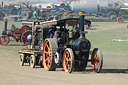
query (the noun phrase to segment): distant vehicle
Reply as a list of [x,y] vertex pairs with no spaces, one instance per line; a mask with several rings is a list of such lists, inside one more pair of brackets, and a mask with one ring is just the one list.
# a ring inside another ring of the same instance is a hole
[[71,10],[69,5],[65,5],[63,2],[62,4],[53,6],[53,9],[52,7],[50,12],[57,12],[61,10],[72,12],[72,10]]
[[128,8],[124,7],[126,8],[120,8],[120,9],[117,21],[120,23],[123,23],[125,21],[123,20],[128,20]]
[[25,25],[20,29],[16,28],[13,24],[10,31],[8,28],[7,30],[7,20],[5,20],[5,25],[4,29],[2,33],[2,36],[0,36],[0,45],[4,46],[8,45],[9,41],[10,43],[10,38],[8,37],[11,37],[15,39],[17,43],[18,42],[20,42],[18,41],[25,43],[23,44],[27,46],[28,44],[27,35],[30,35],[28,34],[32,32],[30,27]]
[[98,2],[94,3],[90,3],[85,1],[74,1],[72,2],[71,3],[71,8],[73,12],[77,12],[78,13],[80,11],[84,11],[86,12],[86,16],[96,16],[96,17],[98,21],[98,17],[103,18],[103,20],[110,21],[115,21],[113,22],[118,21],[122,21],[124,17],[126,20],[127,18],[127,11],[128,7],[121,4],[120,6],[118,3],[110,3],[112,4],[106,3],[96,3]]

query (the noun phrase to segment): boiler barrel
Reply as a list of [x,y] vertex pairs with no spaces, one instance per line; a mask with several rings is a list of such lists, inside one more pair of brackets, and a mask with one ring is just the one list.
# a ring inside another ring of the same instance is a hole
[[98,4],[96,3],[77,3],[71,2],[71,8],[73,11],[74,12],[85,11],[87,13],[97,13],[98,11]]

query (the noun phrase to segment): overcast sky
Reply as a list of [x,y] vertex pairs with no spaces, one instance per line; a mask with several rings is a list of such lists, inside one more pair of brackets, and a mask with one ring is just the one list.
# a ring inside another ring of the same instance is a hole
[[[59,0],[0,0],[1,1],[38,1],[51,2],[57,2]],[[98,0],[101,1],[103,1],[114,2],[118,0]],[[94,2],[97,0],[80,0],[83,1],[93,1],[91,2],[95,1]],[[123,0],[124,2],[128,2],[128,0]]]

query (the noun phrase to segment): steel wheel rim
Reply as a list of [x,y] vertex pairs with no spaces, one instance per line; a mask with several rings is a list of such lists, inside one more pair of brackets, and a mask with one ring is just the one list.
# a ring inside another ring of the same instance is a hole
[[9,42],[9,37],[4,35],[0,37],[0,44],[4,46],[8,44]]
[[43,52],[43,63],[44,67],[46,70],[50,68],[51,58],[51,52],[52,54],[50,44],[48,40],[47,39],[44,43],[43,49],[44,47]]
[[65,72],[68,72],[70,70],[71,66],[71,59],[70,54],[68,50],[67,49],[64,53],[63,58],[63,64]]
[[100,62],[98,61],[100,61],[99,54],[97,52],[99,51],[94,50],[92,54],[91,60],[93,60],[93,62],[91,62],[92,68],[96,73],[98,71]]

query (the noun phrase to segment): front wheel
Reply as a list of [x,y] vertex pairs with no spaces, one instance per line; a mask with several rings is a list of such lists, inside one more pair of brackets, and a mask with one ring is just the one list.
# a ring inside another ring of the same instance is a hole
[[91,58],[92,62],[91,63],[93,71],[98,72],[96,73],[100,73],[102,68],[103,62],[103,56],[101,52],[98,48],[95,48],[92,53]]
[[66,49],[65,50],[63,56],[63,65],[65,72],[70,73],[71,73],[74,67],[74,55],[72,49],[68,48]]

